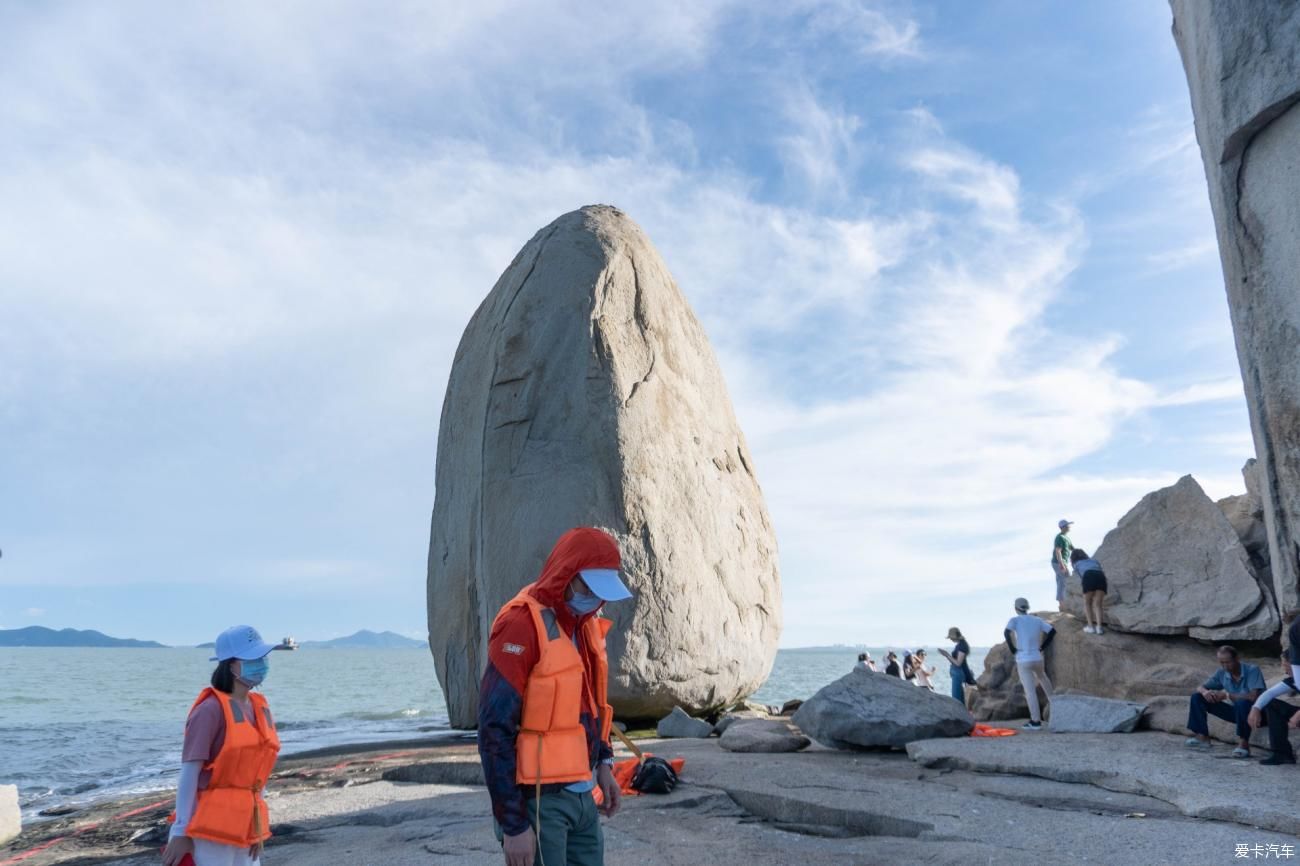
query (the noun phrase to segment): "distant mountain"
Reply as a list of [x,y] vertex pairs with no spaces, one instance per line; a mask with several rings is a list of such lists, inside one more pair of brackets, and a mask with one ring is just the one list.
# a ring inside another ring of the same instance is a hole
[[362,630],[349,636],[323,641],[304,641],[299,645],[305,648],[378,648],[382,649],[419,648],[427,646],[427,642],[411,639],[389,631],[377,632]]
[[26,628],[7,630],[0,630],[0,647],[102,647],[125,648],[161,648],[165,645],[156,642],[114,638],[92,630],[77,630],[69,628],[56,631],[42,626],[31,626]]
[[196,648],[205,649],[215,649],[215,642],[206,642],[195,646]]

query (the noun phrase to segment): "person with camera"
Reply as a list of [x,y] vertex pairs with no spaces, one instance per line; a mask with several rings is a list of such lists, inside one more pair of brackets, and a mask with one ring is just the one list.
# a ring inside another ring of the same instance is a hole
[[[478,709],[478,746],[506,866],[603,866],[603,837],[597,813],[612,817],[620,807],[621,790],[612,772],[613,752],[609,740],[613,714],[607,700],[608,665],[604,638],[612,622],[597,615],[605,603],[632,598],[619,576],[621,561],[618,544],[607,532],[593,528],[575,528],[560,537],[536,581],[523,587],[496,615],[488,641],[488,663],[481,682]],[[592,793],[598,787],[603,798],[599,808]]]

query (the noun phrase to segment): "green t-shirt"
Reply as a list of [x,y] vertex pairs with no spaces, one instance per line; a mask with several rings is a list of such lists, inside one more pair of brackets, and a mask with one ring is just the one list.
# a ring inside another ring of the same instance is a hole
[[1071,541],[1066,533],[1062,532],[1055,536],[1053,561],[1057,561],[1055,554],[1056,549],[1062,551],[1062,557],[1068,568],[1070,561],[1070,557],[1073,550],[1073,546]]

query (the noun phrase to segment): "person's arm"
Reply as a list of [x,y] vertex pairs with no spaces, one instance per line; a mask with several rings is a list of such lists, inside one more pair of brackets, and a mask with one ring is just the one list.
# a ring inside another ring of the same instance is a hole
[[1280,682],[1269,688],[1258,697],[1253,705],[1253,709],[1263,711],[1273,699],[1289,693],[1294,690],[1285,682]]
[[1013,631],[1009,628],[1004,628],[1004,639],[1007,645],[1013,654],[1017,652]]
[[489,639],[489,661],[481,681],[478,708],[478,747],[495,819],[506,836],[518,836],[531,830],[526,798],[516,781],[516,742],[522,718],[523,692],[529,674],[540,656],[536,634],[530,615],[525,609],[516,609],[513,616],[506,617],[497,625]]
[[1048,625],[1046,630],[1041,638],[1040,650],[1046,650],[1048,646],[1052,643],[1057,633],[1054,627]]
[[1222,699],[1221,691],[1218,688],[1220,684],[1218,673],[1205,681],[1196,691],[1207,701],[1212,703],[1217,702]]

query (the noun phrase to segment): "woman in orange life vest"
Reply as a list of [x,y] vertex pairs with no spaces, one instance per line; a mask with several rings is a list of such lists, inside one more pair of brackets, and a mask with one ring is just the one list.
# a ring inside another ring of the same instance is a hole
[[265,697],[252,691],[263,683],[269,668],[266,658],[273,648],[250,626],[234,626],[217,637],[215,661],[219,662],[210,682],[193,704],[186,725],[177,800],[169,842],[163,852],[163,866],[187,866],[187,854],[195,866],[259,866],[263,843],[270,836],[268,815],[262,792],[275,764],[280,744]]

